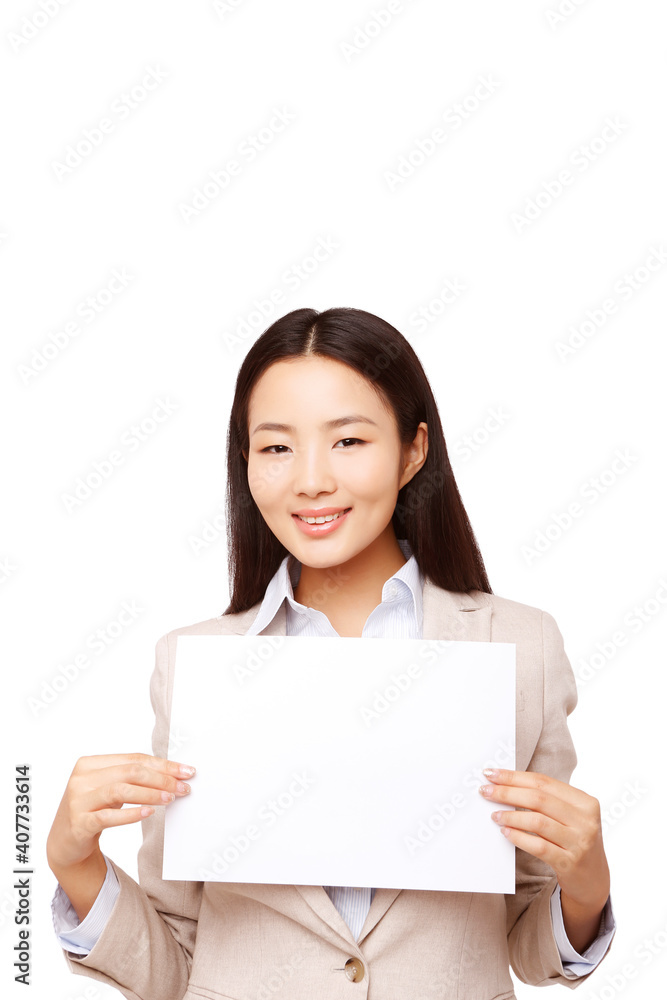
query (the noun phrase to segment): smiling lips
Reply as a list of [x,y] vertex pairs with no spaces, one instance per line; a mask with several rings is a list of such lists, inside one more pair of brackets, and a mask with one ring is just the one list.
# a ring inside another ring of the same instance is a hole
[[296,512],[292,515],[300,530],[306,535],[319,536],[333,532],[345,521],[352,508],[339,509],[327,508],[316,510]]
[[332,508],[322,508],[318,510],[295,512],[295,516],[306,523],[312,524],[329,522],[339,517],[351,509],[351,508],[340,509],[336,510]]

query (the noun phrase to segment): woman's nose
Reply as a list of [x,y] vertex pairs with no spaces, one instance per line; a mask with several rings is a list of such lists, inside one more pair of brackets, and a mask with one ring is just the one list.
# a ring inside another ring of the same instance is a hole
[[335,487],[335,481],[329,460],[320,450],[313,448],[303,450],[295,455],[293,466],[293,487],[295,493],[305,493],[309,495],[316,495],[321,492],[331,492]]

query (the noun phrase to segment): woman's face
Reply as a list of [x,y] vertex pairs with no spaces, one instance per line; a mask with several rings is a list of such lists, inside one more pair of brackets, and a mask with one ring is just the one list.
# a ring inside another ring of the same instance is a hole
[[[275,362],[260,378],[251,392],[249,408],[249,431],[248,476],[250,491],[266,523],[276,537],[304,565],[321,568],[340,564],[364,551],[386,528],[392,517],[399,489],[418,471],[426,457],[425,447],[418,462],[410,461],[416,452],[402,448],[394,415],[386,409],[367,381],[347,365],[327,358],[313,357]],[[311,530],[299,522],[297,512],[318,516],[319,511],[349,511],[345,516]],[[421,423],[416,441],[421,441],[427,425]]]

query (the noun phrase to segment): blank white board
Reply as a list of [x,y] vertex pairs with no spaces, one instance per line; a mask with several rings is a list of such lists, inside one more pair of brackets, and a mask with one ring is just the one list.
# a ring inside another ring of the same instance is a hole
[[514,848],[489,816],[499,805],[482,798],[476,789],[486,781],[480,770],[491,765],[515,768],[515,644],[448,640],[178,635],[171,716],[171,745],[180,747],[176,759],[197,767],[191,794],[166,806],[163,877],[176,880],[360,886],[513,893],[515,880]]

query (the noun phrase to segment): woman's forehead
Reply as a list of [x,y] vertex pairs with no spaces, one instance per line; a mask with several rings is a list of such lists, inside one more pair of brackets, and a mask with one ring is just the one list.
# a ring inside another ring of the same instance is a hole
[[266,403],[279,401],[289,407],[291,403],[296,410],[306,401],[319,410],[334,402],[338,405],[345,400],[363,400],[375,410],[382,405],[375,389],[363,375],[344,363],[329,358],[307,357],[277,361],[262,373],[253,388],[250,398],[250,407],[262,406]]

